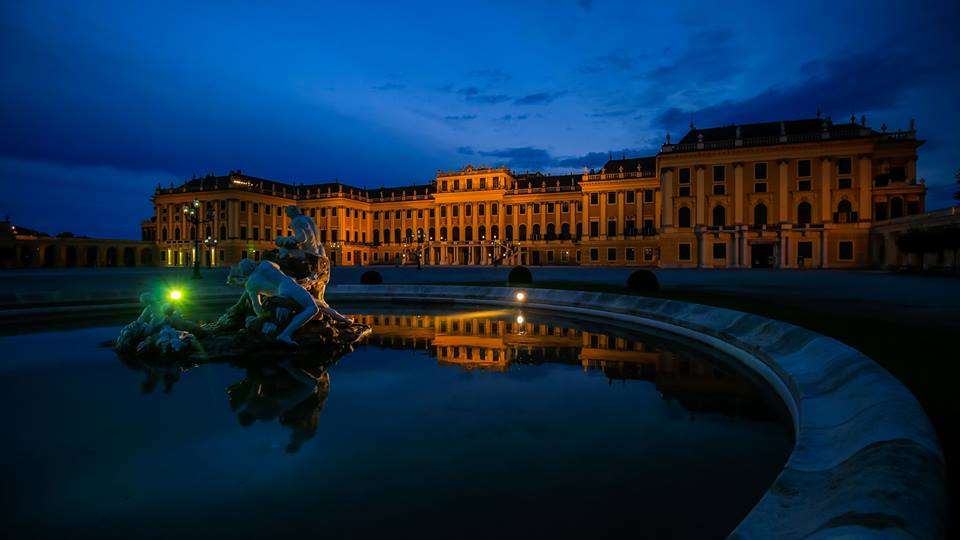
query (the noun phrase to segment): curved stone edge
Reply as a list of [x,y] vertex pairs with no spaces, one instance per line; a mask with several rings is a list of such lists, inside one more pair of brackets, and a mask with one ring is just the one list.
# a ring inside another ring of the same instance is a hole
[[[327,300],[394,300],[414,302],[437,301],[504,305],[582,314],[640,324],[696,340],[729,354],[766,380],[783,401],[792,416],[796,443],[783,471],[730,537],[738,539],[795,538],[943,538],[948,516],[943,457],[935,431],[916,398],[886,370],[855,349],[836,340],[784,322],[732,310],[656,298],[596,292],[500,287],[409,285],[338,285],[327,288]],[[526,293],[525,302],[518,302],[514,296],[519,289]]]

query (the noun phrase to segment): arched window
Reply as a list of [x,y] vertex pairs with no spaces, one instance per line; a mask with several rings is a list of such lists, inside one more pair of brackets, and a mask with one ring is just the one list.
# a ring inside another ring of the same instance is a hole
[[165,228],[163,228],[162,231],[162,239],[165,243],[168,239],[168,230]]
[[570,240],[570,227],[569,223],[562,223],[561,228],[560,239],[565,240]]
[[223,225],[221,225],[219,231],[219,239],[222,240],[226,240],[226,227]]
[[383,232],[383,242],[389,244],[390,242],[390,233],[389,229],[384,229]]
[[761,203],[754,206],[754,225],[767,225],[767,215],[768,213],[766,205]]
[[539,240],[541,235],[541,228],[539,224],[534,224],[532,230],[532,239],[535,240]]
[[518,240],[523,241],[527,240],[526,239],[527,233],[527,228],[525,224],[521,224],[518,229]]
[[432,228],[429,228],[429,235],[428,240],[433,241],[436,239],[436,230],[434,227],[430,227]]
[[554,240],[556,237],[556,231],[555,224],[551,223],[547,225],[546,234],[546,239],[549,240]]
[[464,204],[464,215],[469,218],[472,214],[472,207],[470,204],[466,204],[465,206]]
[[491,228],[491,238],[495,240],[499,238],[499,229],[498,225],[492,225]]
[[469,242],[473,240],[472,231],[473,233],[473,231],[471,226],[466,226],[465,229],[464,233],[465,238],[464,239]]
[[453,227],[452,230],[452,241],[456,242],[460,240],[460,231],[459,227]]
[[486,230],[485,226],[482,225],[478,227],[478,239],[482,241],[486,239]]
[[513,226],[511,225],[507,225],[505,229],[505,238],[508,242],[513,240]]
[[837,223],[848,223],[853,222],[853,207],[851,202],[847,200],[843,200],[838,203],[837,214],[834,219]]
[[374,228],[373,233],[373,243],[375,244],[379,244],[380,242],[380,231]]
[[413,230],[411,228],[407,228],[405,231],[405,240],[408,242],[412,241],[414,238],[413,234]]
[[812,207],[809,202],[804,201],[799,204],[797,208],[797,220],[798,224],[810,224],[812,219]]
[[903,199],[898,197],[890,199],[890,218],[893,219],[901,217],[904,215],[904,208]]
[[678,227],[691,227],[691,212],[690,208],[686,207],[680,207],[678,211]]
[[423,228],[418,228],[417,231],[417,235],[416,240],[419,242],[425,240]]
[[722,205],[718,205],[714,207],[712,214],[713,218],[712,225],[721,227],[725,225],[725,209]]
[[394,231],[394,242],[397,243],[401,243],[402,241],[402,236],[401,229],[399,228],[395,228]]
[[181,234],[180,229],[181,228],[177,227],[174,232],[174,239],[177,241],[181,240]]
[[447,232],[447,228],[445,227],[441,227],[440,230],[440,240],[443,241],[447,241],[448,239]]

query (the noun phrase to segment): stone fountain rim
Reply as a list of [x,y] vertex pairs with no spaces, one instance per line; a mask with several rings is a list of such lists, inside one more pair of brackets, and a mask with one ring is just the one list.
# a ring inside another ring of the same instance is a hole
[[[947,520],[944,460],[935,431],[918,401],[899,381],[872,360],[846,344],[792,324],[734,310],[649,297],[594,292],[530,288],[434,285],[330,285],[327,300],[437,302],[521,306],[635,323],[694,340],[727,354],[767,381],[791,414],[796,444],[776,480],[729,537],[734,538],[866,538],[898,536],[921,538],[944,538]],[[526,301],[519,303],[514,294],[523,289]]]

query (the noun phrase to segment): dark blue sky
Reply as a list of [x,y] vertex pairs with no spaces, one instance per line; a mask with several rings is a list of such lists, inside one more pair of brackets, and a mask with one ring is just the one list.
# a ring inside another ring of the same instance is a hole
[[904,127],[916,117],[920,136],[930,141],[920,149],[919,175],[927,179],[929,209],[950,205],[954,172],[960,167],[960,8],[958,2],[797,2],[785,7],[767,2],[712,3],[558,0],[538,2],[276,2],[257,5],[234,2],[55,2],[6,0],[0,7],[0,213],[9,213],[15,223],[54,234],[66,230],[94,236],[138,237],[140,220],[152,214],[149,197],[157,183],[179,182],[195,174],[242,169],[245,173],[291,182],[341,181],[368,187],[430,181],[438,168],[449,169],[469,163],[504,163],[518,170],[568,171],[601,164],[609,153],[654,153],[668,131],[679,138],[692,120],[699,126],[812,117],[818,107],[837,120],[865,114],[871,126]]

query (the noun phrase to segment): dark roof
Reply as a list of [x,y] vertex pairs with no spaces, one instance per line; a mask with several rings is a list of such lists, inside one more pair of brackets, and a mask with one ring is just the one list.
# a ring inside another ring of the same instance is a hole
[[[739,124],[702,129],[692,128],[677,144],[698,143],[702,134],[702,142],[711,142],[760,137],[776,137],[781,135],[781,126],[785,135],[815,134],[823,132],[825,127],[831,134],[831,139],[835,136],[848,136],[852,133],[858,133],[866,131],[869,136],[878,133],[853,123],[834,123],[828,118],[810,118],[806,119],[792,120],[780,122],[769,122],[745,124]],[[736,136],[739,127],[740,137]]]
[[655,175],[656,169],[656,156],[650,156],[648,157],[637,157],[617,159],[611,159],[604,165],[603,169],[606,174],[612,174],[620,172],[621,165],[625,173],[629,172],[632,173],[641,170],[651,175]]
[[414,194],[419,195],[426,195],[437,190],[432,189],[432,184],[413,184],[415,185],[383,187],[365,190],[366,194],[372,199],[379,199],[382,193],[383,198],[395,197],[399,197],[405,194],[409,196]]
[[554,188],[559,184],[561,188],[572,188],[578,186],[583,174],[576,173],[561,175],[546,175],[537,171],[536,173],[525,173],[514,176],[516,189],[525,189],[529,188],[536,189],[544,185],[549,188]]

